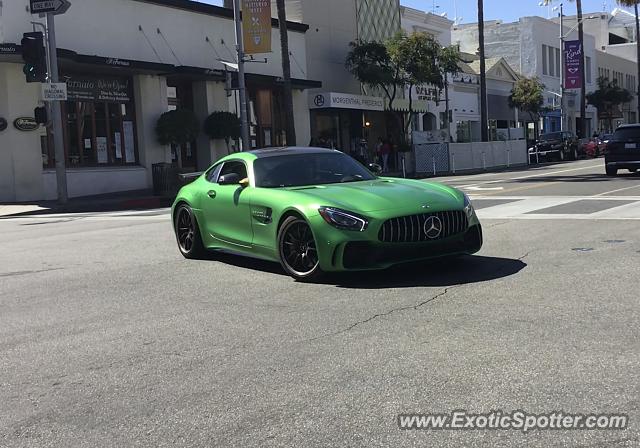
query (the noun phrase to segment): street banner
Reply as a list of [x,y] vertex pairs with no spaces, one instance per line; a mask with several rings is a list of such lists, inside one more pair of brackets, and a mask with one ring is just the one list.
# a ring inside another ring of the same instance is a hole
[[564,50],[565,64],[565,89],[580,89],[582,85],[581,59],[584,57],[581,44],[579,40],[573,41],[566,41]]
[[245,54],[271,53],[272,49],[272,34],[271,11],[271,0],[242,0],[242,10],[243,38]]

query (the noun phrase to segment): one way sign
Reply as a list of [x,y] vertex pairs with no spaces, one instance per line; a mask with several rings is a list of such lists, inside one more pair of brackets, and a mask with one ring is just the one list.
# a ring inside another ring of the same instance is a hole
[[71,5],[68,0],[30,0],[30,5],[31,13],[34,14],[52,13],[56,15],[63,14],[68,10]]

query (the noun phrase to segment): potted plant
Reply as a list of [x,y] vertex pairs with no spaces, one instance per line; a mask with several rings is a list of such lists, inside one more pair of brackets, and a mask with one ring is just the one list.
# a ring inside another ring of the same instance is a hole
[[180,146],[184,144],[188,143],[196,139],[200,129],[198,121],[195,115],[191,110],[185,109],[178,109],[162,114],[156,125],[156,133],[159,143],[166,145],[175,145],[176,151],[178,169],[182,170],[182,156]]
[[230,139],[236,140],[240,138],[241,134],[241,123],[239,118],[233,113],[221,111],[217,111],[209,115],[204,122],[204,132],[210,139],[215,140],[225,139],[228,154],[231,154],[230,145]]

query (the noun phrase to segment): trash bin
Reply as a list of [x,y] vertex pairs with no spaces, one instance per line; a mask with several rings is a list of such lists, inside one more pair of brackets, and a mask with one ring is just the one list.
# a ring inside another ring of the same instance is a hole
[[153,187],[154,195],[159,196],[167,197],[172,195],[175,188],[175,179],[173,179],[174,173],[172,165],[168,163],[158,163],[152,165],[152,169]]

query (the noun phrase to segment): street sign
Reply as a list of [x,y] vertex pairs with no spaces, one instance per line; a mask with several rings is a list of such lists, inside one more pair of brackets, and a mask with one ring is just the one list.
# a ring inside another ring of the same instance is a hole
[[71,5],[68,0],[30,0],[30,9],[32,14],[40,14],[51,13],[55,15],[64,14],[68,10]]
[[42,84],[42,95],[43,101],[67,101],[67,83],[52,83],[50,84]]

